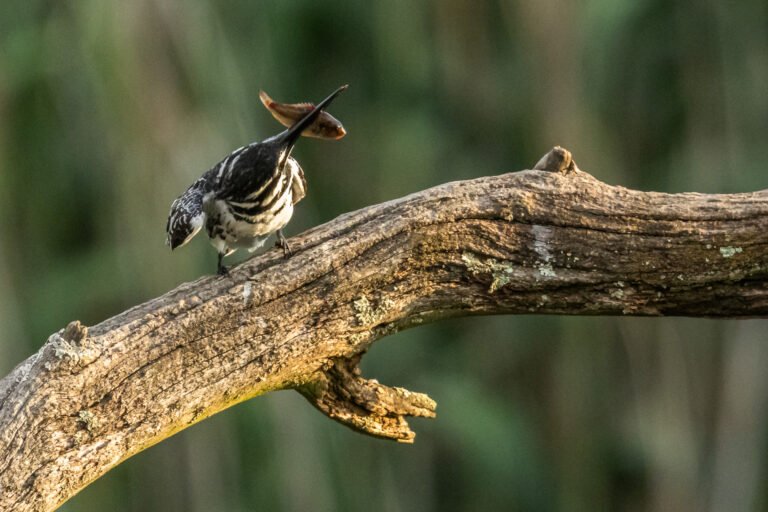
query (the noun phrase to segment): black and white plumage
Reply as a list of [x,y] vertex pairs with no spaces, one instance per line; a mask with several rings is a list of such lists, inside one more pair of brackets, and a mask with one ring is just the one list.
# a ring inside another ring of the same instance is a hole
[[218,252],[218,274],[227,273],[221,258],[241,248],[253,251],[262,246],[272,233],[277,233],[278,243],[288,256],[290,250],[281,230],[291,218],[294,205],[306,195],[306,181],[300,165],[289,153],[302,133],[346,86],[342,86],[287,130],[273,137],[237,149],[203,175],[172,203],[166,227],[168,245],[173,249],[184,245],[204,226],[212,244]]

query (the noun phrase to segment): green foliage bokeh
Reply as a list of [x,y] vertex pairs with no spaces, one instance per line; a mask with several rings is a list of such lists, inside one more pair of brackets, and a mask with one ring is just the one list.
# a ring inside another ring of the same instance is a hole
[[[449,181],[529,168],[554,144],[570,148],[581,168],[608,182],[645,190],[731,192],[765,188],[768,153],[768,12],[764,2],[724,3],[640,0],[634,2],[545,0],[531,2],[450,0],[428,2],[140,0],[14,1],[0,3],[0,373],[5,374],[73,318],[91,325],[215,268],[215,253],[202,237],[174,254],[163,244],[167,207],[193,180],[232,149],[281,130],[257,101],[260,87],[281,101],[319,100],[343,82],[351,87],[331,108],[350,134],[338,143],[303,139],[294,152],[306,171],[310,191],[286,231],[291,235],[355,209]],[[502,317],[455,320],[409,331],[377,344],[363,363],[368,376],[430,394],[439,402],[438,419],[412,421],[419,434],[415,446],[401,446],[357,435],[319,415],[293,393],[275,393],[232,408],[127,461],[70,501],[62,510],[160,511],[341,510],[397,511],[552,510],[767,510],[765,472],[768,387],[761,372],[768,362],[768,326],[763,322],[651,319]]]

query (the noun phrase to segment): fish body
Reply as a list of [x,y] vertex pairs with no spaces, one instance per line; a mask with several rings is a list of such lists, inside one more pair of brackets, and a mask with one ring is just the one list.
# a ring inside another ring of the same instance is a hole
[[[266,92],[262,90],[259,95],[261,101],[274,118],[284,126],[289,127],[305,116],[314,109],[314,104],[306,102],[300,103],[280,103],[272,99]],[[301,132],[301,136],[323,139],[337,140],[342,138],[347,134],[342,124],[328,112],[322,111],[314,122]]]

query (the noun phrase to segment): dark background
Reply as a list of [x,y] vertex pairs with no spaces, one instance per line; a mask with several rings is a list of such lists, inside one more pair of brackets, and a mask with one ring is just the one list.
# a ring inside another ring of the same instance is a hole
[[[162,243],[169,204],[199,175],[233,149],[282,129],[258,103],[260,87],[281,101],[317,101],[344,82],[351,87],[331,108],[350,132],[341,142],[302,140],[294,152],[307,173],[309,192],[287,229],[289,236],[348,211],[445,182],[529,168],[554,144],[570,148],[581,168],[606,182],[644,190],[720,192],[749,191],[768,187],[768,5],[764,1],[550,0],[495,2],[460,0],[356,2],[278,1],[85,0],[72,2],[13,0],[0,3],[0,374],[6,373],[73,318],[90,325],[215,269],[215,253],[203,236],[174,254]],[[419,435],[413,447],[363,437],[325,419],[294,393],[274,393],[234,407],[127,461],[68,502],[63,511],[473,511],[478,510],[645,511],[768,510],[766,475],[768,428],[768,326],[765,321],[733,321],[512,316],[453,320],[408,331],[376,344],[364,364],[368,376],[428,393],[439,402],[439,418],[412,422]]]

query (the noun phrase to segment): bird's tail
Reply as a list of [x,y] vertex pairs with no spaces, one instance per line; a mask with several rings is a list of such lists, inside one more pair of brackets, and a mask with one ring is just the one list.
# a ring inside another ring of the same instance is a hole
[[296,122],[288,129],[279,136],[279,140],[286,149],[285,156],[289,155],[292,148],[305,129],[312,124],[324,109],[342,92],[348,88],[348,85],[343,85],[322,101],[302,118]]
[[185,244],[200,230],[205,220],[205,216],[203,210],[203,178],[197,181],[183,194],[175,200],[172,204],[167,223],[166,230],[167,234],[166,243],[172,250]]

